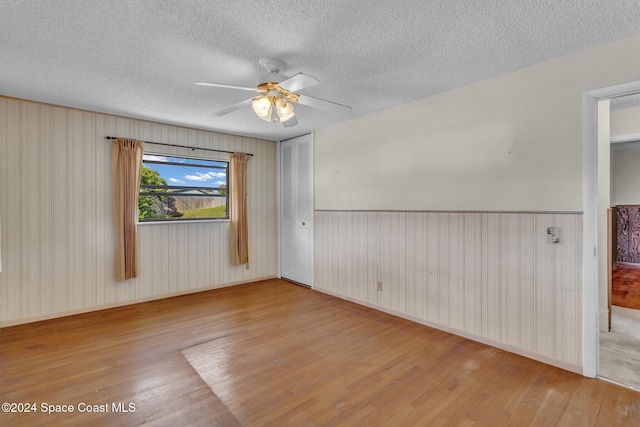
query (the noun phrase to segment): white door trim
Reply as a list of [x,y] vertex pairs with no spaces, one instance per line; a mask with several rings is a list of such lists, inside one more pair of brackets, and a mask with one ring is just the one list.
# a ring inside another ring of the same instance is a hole
[[312,227],[310,239],[310,248],[311,270],[310,281],[309,285],[313,290],[315,281],[315,262],[314,253],[315,231],[315,131],[312,130],[310,134],[311,142],[311,189],[312,189],[311,206]]
[[[605,170],[604,166],[598,164],[598,158],[599,144],[605,143],[609,145],[609,140],[603,141],[598,138],[598,124],[597,107],[598,101],[608,100],[613,97],[621,96],[640,92],[640,81],[635,81],[592,90],[584,93],[583,98],[583,208],[584,212],[583,225],[583,375],[589,377],[596,377],[599,369],[599,289],[608,284],[598,281],[599,270],[598,265],[599,256],[607,256],[606,242],[599,244],[598,239],[598,214],[600,210],[609,208],[603,205],[600,196],[606,190],[601,187],[601,182],[598,178]],[[600,117],[600,120],[608,120],[608,114],[606,118]],[[605,169],[609,174],[609,164]]]

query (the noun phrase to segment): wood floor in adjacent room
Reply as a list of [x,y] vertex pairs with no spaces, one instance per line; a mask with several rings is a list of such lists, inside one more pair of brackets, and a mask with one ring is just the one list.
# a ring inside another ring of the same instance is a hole
[[[0,425],[182,426],[299,425],[425,426],[580,425],[640,425],[640,397],[638,393],[598,379],[592,379],[420,325],[279,280],[272,280],[48,321],[0,329],[0,401],[19,404],[36,403],[36,413],[0,413]],[[73,413],[42,414],[43,405],[74,405]],[[110,412],[79,412],[88,407]],[[120,407],[130,412],[114,412]]]
[[611,303],[616,306],[634,309],[640,309],[640,266],[636,266],[623,264],[616,264],[612,272],[612,288]]

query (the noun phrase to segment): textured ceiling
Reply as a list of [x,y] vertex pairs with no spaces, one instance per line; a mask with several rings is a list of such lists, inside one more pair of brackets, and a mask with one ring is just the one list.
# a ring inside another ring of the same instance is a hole
[[[296,136],[328,125],[418,99],[579,50],[640,32],[640,8],[637,0],[499,0],[470,2],[466,0],[416,0],[374,1],[346,0],[265,2],[252,0],[194,1],[0,0],[0,94],[9,96],[180,125],[275,140]],[[287,63],[282,73],[288,77],[300,72],[316,77],[321,83],[300,93],[352,106],[352,114],[332,114],[300,105],[296,109],[299,126],[289,128],[259,120],[248,107],[219,118],[211,113],[248,98],[252,93],[194,85],[202,80],[251,87],[264,79],[257,61],[265,56],[280,59]]]

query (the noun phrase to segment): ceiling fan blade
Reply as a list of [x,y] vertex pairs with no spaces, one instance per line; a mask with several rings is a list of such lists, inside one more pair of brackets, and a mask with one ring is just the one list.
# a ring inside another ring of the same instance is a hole
[[282,123],[284,127],[293,127],[299,124],[296,117],[295,116],[290,119]]
[[311,76],[299,73],[291,77],[278,84],[281,88],[288,90],[290,92],[296,92],[302,89],[309,87],[314,86],[320,83],[318,80]]
[[216,87],[233,89],[240,90],[256,92],[258,92],[257,88],[253,88],[230,85],[206,82],[199,82],[195,84],[197,85],[204,86]]
[[241,108],[251,105],[253,99],[251,98],[226,108],[213,113],[213,115],[217,117],[225,115]]
[[351,107],[336,103],[304,95],[299,95],[298,103],[304,105],[330,112],[343,113],[349,113],[352,111]]

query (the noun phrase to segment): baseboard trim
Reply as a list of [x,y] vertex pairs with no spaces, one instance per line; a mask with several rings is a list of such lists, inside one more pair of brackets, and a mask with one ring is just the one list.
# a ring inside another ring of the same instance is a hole
[[515,347],[461,330],[432,322],[404,313],[389,309],[354,298],[348,297],[316,286],[313,289],[320,292],[370,308],[430,327],[490,346],[553,366],[582,375],[583,375],[583,367],[571,364]]
[[608,382],[612,384],[632,390],[636,392],[640,392],[640,390],[628,385],[623,384],[618,382],[614,380],[609,379],[605,377],[599,376],[596,377],[599,379]]
[[635,267],[640,268],[640,263],[621,262],[616,262],[616,265],[622,265],[631,267]]
[[120,307],[168,298],[196,293],[250,283],[277,278],[277,275],[271,275],[252,279],[200,288],[186,290],[157,295],[149,297],[98,305],[89,307],[44,315],[21,319],[12,320],[0,323],[0,329],[13,326],[64,317],[91,312]]

